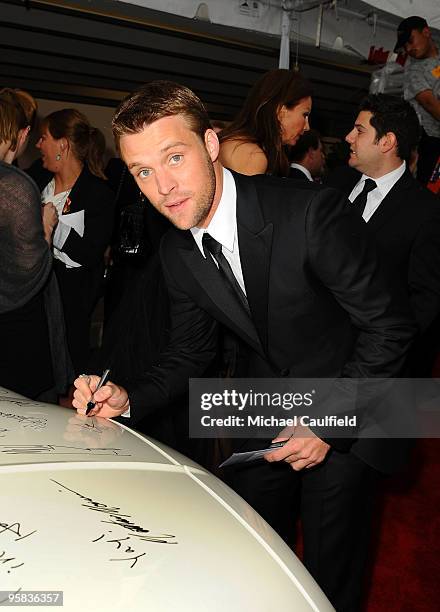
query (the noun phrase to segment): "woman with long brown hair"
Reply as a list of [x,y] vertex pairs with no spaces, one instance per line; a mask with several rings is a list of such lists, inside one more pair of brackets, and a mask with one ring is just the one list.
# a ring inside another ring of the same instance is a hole
[[283,69],[274,69],[264,74],[253,86],[241,110],[233,122],[219,134],[221,146],[220,161],[224,166],[240,173],[249,175],[265,173],[280,176],[288,176],[289,164],[284,147],[288,145],[294,145],[299,137],[309,128],[308,119],[312,106],[312,86],[299,72]]
[[42,121],[40,138],[36,146],[41,151],[43,168],[49,172],[45,179],[36,177],[42,192],[43,204],[53,204],[58,214],[58,222],[52,236],[54,257],[54,265],[63,303],[69,351],[77,374],[86,368],[89,349],[90,318],[98,297],[103,273],[104,252],[110,240],[112,228],[114,195],[107,185],[103,171],[104,138],[101,132],[92,126],[84,115],[75,109],[63,109],[50,114]]

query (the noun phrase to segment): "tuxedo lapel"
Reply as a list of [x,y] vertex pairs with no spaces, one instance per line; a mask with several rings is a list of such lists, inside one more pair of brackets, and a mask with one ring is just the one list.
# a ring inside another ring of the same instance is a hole
[[395,184],[385,197],[368,222],[368,225],[371,230],[375,232],[379,229],[393,216],[399,213],[399,209],[407,196],[407,190],[410,189],[412,182],[412,178],[408,171],[403,174],[403,175]]
[[234,174],[237,190],[237,216],[238,238],[240,257],[247,297],[253,320],[256,326],[263,348],[267,353],[268,339],[268,301],[270,262],[273,228],[271,223],[266,225],[263,218],[254,183]]
[[233,328],[239,336],[242,336],[245,341],[254,347],[257,351],[261,352],[261,346],[253,322],[238,301],[231,296],[230,292],[226,291],[221,277],[215,267],[206,259],[202,255],[191,235],[188,235],[188,244],[179,248],[180,255],[184,263],[201,288],[209,297],[212,303],[212,308],[209,309],[210,313],[229,327]]
[[247,299],[252,316],[252,320],[241,306],[226,291],[216,270],[201,254],[190,232],[181,232],[178,249],[184,263],[201,288],[209,297],[212,303],[211,314],[233,329],[262,355],[267,351],[268,337],[268,302],[270,258],[273,228],[272,224],[265,224],[253,181],[233,173],[237,191],[237,226],[240,257]]

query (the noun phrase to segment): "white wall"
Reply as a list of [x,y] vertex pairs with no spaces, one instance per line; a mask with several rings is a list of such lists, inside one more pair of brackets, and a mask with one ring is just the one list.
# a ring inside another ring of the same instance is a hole
[[[393,50],[396,40],[396,31],[397,25],[403,17],[420,14],[425,17],[433,28],[440,28],[439,0],[349,0],[330,6],[325,6],[322,17],[321,48],[333,48],[367,58],[369,53],[370,46],[383,47],[387,50]],[[121,3],[128,3],[192,19],[206,19],[215,24],[220,24],[278,36],[281,32],[281,19],[283,0],[206,0],[202,2],[198,0],[121,0]],[[291,32],[290,36],[292,43],[298,35],[302,43],[315,44],[319,14],[318,7],[319,3],[313,0],[285,0],[284,5],[296,10],[291,11]],[[375,24],[373,20],[374,6],[381,9]]]

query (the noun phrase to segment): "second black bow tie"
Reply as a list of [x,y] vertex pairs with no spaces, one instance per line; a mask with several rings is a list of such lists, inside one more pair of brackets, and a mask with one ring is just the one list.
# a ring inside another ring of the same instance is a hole
[[353,200],[352,204],[354,208],[360,216],[362,216],[367,202],[367,198],[369,193],[374,190],[377,186],[375,181],[369,178],[368,177],[365,181],[363,189],[359,195]]
[[211,257],[213,256],[218,265],[218,269],[227,287],[237,298],[248,314],[250,313],[248,302],[245,294],[239,284],[228,261],[222,252],[222,245],[208,234],[205,232],[202,239],[202,243],[205,255],[215,265]]

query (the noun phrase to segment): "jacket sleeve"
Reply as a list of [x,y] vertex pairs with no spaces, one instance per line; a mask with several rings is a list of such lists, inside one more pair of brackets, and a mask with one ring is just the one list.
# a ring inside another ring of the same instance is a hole
[[416,330],[416,326],[411,314],[406,292],[395,292],[386,282],[375,247],[374,242],[368,234],[362,219],[346,206],[346,199],[333,190],[325,189],[315,196],[309,208],[306,228],[310,261],[314,272],[349,316],[353,326],[357,331],[351,354],[343,367],[340,378],[335,381],[334,392],[326,400],[325,413],[356,415],[356,425],[339,431],[342,437],[334,438],[335,429],[313,428],[316,434],[338,450],[347,452],[353,442],[372,421],[377,422],[378,406],[383,406],[387,413],[400,417],[395,411],[398,406],[385,400],[388,384],[383,380],[399,376],[405,363],[408,351]]
[[408,303],[399,291],[397,295],[387,283],[381,269],[379,257],[372,239],[368,235],[362,219],[346,206],[346,199],[333,190],[325,189],[316,194],[309,207],[306,230],[309,256],[314,272],[348,314],[358,333],[351,356],[343,369],[342,376],[354,378],[396,377],[401,370],[416,329]]

